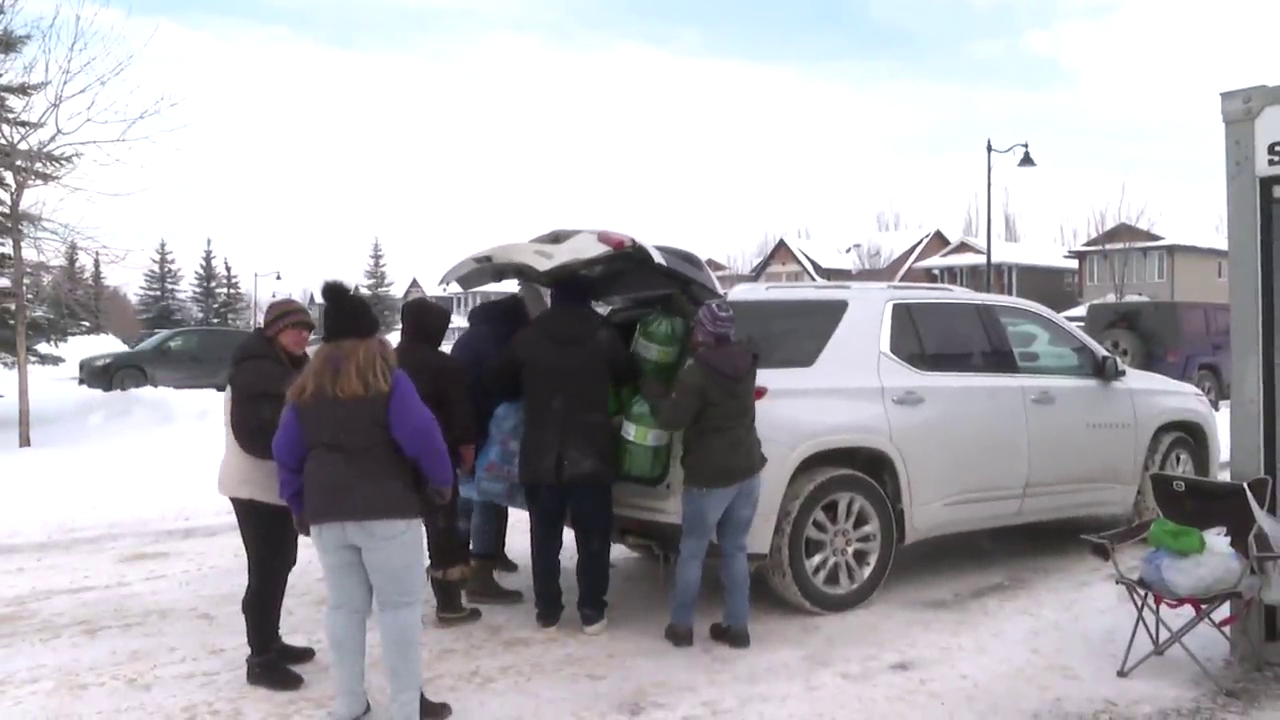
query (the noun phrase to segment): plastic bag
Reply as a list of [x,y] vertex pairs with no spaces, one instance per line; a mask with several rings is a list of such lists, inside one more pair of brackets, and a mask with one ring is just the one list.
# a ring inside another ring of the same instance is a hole
[[518,509],[528,509],[519,477],[519,454],[523,431],[524,418],[522,402],[507,402],[498,407],[490,423],[488,439],[476,459],[474,477],[459,479],[459,495],[473,501],[490,502]]
[[1168,586],[1163,574],[1163,565],[1168,560],[1180,557],[1164,549],[1157,548],[1147,552],[1143,557],[1140,569],[1140,577],[1151,589],[1155,594],[1165,597],[1171,597],[1177,595]]
[[[1265,532],[1273,547],[1280,548],[1280,520],[1270,514],[1260,507],[1255,498],[1253,493],[1246,489],[1245,493],[1248,499],[1258,526]],[[1266,571],[1262,578],[1262,584],[1260,596],[1264,603],[1273,605],[1280,604],[1280,563],[1273,561],[1265,565]]]
[[1206,546],[1204,552],[1196,555],[1180,556],[1170,554],[1159,561],[1159,570],[1165,585],[1175,597],[1188,597],[1207,596],[1236,589],[1246,574],[1247,563],[1231,546],[1230,539],[1221,527],[1204,532]]

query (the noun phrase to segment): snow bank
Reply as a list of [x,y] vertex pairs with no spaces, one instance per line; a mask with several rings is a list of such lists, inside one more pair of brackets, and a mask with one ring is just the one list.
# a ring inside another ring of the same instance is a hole
[[67,365],[76,368],[82,359],[95,355],[127,350],[128,346],[116,337],[108,334],[93,335],[72,337],[58,344],[44,343],[37,346],[37,350],[62,357]]
[[215,391],[144,388],[124,393],[105,393],[33,374],[31,391],[33,448],[17,450],[17,413],[16,392],[0,399],[0,459],[5,491],[0,508],[0,543],[89,536],[120,529],[164,528],[225,521],[230,507],[216,491],[216,477],[224,446],[223,395]]

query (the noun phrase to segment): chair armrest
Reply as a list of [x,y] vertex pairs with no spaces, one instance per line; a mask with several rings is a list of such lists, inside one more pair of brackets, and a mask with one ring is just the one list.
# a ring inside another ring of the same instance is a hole
[[1145,539],[1154,519],[1137,522],[1128,526],[1101,533],[1081,536],[1084,540],[1090,544],[1090,552],[1105,561],[1114,561],[1115,550],[1123,546]]
[[1263,570],[1262,565],[1280,560],[1280,550],[1275,547],[1269,536],[1261,526],[1256,526],[1248,537],[1249,560],[1260,574]]

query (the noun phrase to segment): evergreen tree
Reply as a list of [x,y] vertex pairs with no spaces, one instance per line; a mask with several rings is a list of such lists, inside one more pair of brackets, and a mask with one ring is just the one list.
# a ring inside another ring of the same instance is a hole
[[175,263],[172,252],[167,246],[166,240],[161,239],[152,260],[152,267],[145,271],[141,290],[138,294],[136,304],[142,324],[147,330],[161,330],[179,327],[183,325],[185,314],[180,292],[182,273]]
[[80,335],[90,331],[92,310],[92,294],[89,275],[82,261],[78,244],[73,240],[68,242],[64,250],[61,267],[57,270],[51,289],[49,303],[50,321],[59,332],[68,335]]
[[389,276],[384,253],[379,240],[375,238],[369,257],[369,262],[363,275],[366,298],[379,318],[384,331],[393,330],[399,326],[399,299],[394,297],[392,290],[392,282]]
[[222,271],[219,275],[217,301],[213,317],[213,325],[227,327],[249,327],[248,315],[250,311],[246,297],[242,290],[238,276],[233,272],[228,259],[224,258]]
[[[6,161],[0,171],[0,195],[4,196],[4,208],[0,215],[0,364],[16,365],[18,332],[23,332],[30,362],[38,364],[59,364],[63,358],[36,349],[36,345],[60,339],[47,305],[49,268],[34,258],[28,236],[39,221],[38,215],[23,207],[10,207],[16,192],[26,196],[30,188],[54,183],[74,166],[78,156],[71,143],[31,142],[49,125],[54,113],[45,114],[43,109],[31,110],[31,100],[45,91],[47,83],[25,77],[22,72],[32,37],[25,24],[18,22],[19,6],[14,3],[0,3],[0,90],[0,124],[11,131],[2,138],[8,142],[0,150]],[[30,446],[26,370],[19,367],[19,447]],[[20,286],[24,289],[20,296],[16,290]]]
[[[55,345],[65,339],[65,335],[53,319],[47,300],[50,294],[49,281],[50,269],[45,263],[27,262],[24,286],[27,311],[26,331],[28,360],[32,363],[44,365],[61,363],[64,359],[48,351],[48,344]],[[16,335],[16,295],[13,286],[13,259],[11,254],[0,251],[0,367],[13,367],[17,361]]]
[[222,278],[211,247],[211,240],[207,238],[205,249],[192,279],[189,300],[194,324],[204,326],[212,325],[216,322]]
[[105,332],[103,317],[103,308],[107,290],[99,253],[95,251],[93,257],[92,265],[89,282],[90,290],[90,310],[88,314],[89,332],[93,334],[101,334]]

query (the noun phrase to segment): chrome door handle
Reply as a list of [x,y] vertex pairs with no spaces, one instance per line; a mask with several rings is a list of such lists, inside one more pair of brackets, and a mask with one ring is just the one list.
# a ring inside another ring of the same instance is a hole
[[1043,391],[1031,396],[1030,401],[1035,404],[1044,405],[1051,405],[1055,403],[1056,399],[1054,395],[1046,391]]
[[891,396],[891,401],[897,405],[910,407],[919,405],[925,403],[925,398],[914,391],[908,391],[900,395]]

